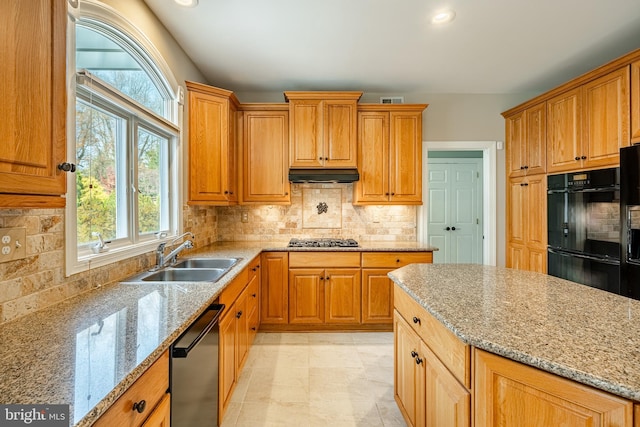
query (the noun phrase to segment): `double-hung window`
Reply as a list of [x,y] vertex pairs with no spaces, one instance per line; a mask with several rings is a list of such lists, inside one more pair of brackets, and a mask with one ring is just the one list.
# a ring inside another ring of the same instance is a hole
[[80,18],[75,24],[75,115],[75,186],[70,187],[67,215],[67,240],[74,239],[75,245],[68,244],[67,275],[95,266],[103,265],[149,251],[163,238],[175,235],[179,231],[180,211],[178,166],[180,129],[177,123],[177,101],[164,78],[145,50],[123,31],[98,20]]

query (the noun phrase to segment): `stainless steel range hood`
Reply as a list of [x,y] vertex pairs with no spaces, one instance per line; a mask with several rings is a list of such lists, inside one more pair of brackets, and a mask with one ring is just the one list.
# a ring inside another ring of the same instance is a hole
[[351,183],[359,180],[359,174],[356,168],[351,169],[289,169],[289,181],[293,183]]

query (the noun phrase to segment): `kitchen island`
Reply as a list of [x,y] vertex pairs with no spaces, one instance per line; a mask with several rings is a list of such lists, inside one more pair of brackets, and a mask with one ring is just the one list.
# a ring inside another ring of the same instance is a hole
[[[252,261],[264,251],[326,251],[328,248],[288,248],[284,242],[233,242],[215,244],[189,253],[187,257],[228,257],[242,259],[216,283],[136,283],[120,282],[108,284],[63,302],[0,326],[0,338],[3,344],[0,354],[0,404],[70,404],[69,425],[79,427],[90,426],[157,361],[162,357],[170,346],[209,305],[218,299],[221,294]],[[434,248],[413,243],[384,243],[373,242],[362,244],[360,248],[329,249],[337,251],[383,252],[425,251],[430,253]]]
[[[482,361],[497,355],[514,369],[532,367],[547,375],[548,384],[558,376],[572,381],[563,383],[590,386],[577,391],[576,395],[604,390],[621,406],[619,415],[628,421],[635,402],[640,401],[640,302],[631,299],[542,274],[480,265],[445,265],[413,264],[391,272],[390,277],[396,284],[396,312],[423,310],[423,317],[402,313],[406,322],[400,318],[400,332],[405,324],[418,332],[425,320],[434,319],[431,330],[422,335],[429,353],[450,372],[462,391],[457,407],[475,405],[475,425],[485,425],[477,419],[485,412],[483,404],[491,405],[491,397],[485,396],[486,384],[478,380],[484,373]],[[517,383],[509,373],[501,384],[494,384],[497,395]],[[441,350],[444,342],[454,342],[456,358]],[[439,333],[442,340],[429,342],[431,333]],[[523,396],[531,396],[527,387],[518,383]],[[531,370],[526,375],[536,375],[537,371]],[[404,295],[408,301],[401,305]],[[497,379],[503,376],[492,372]]]

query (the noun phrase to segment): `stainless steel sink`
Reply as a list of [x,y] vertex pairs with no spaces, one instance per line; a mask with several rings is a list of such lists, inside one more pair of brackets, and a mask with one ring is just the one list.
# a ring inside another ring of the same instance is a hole
[[235,265],[239,260],[239,258],[191,258],[185,259],[173,266],[173,268],[178,269],[209,269],[213,268],[216,269],[220,268],[224,269],[228,269]]
[[220,279],[228,270],[223,268],[193,269],[167,269],[158,271],[142,278],[142,281],[178,282],[214,282]]

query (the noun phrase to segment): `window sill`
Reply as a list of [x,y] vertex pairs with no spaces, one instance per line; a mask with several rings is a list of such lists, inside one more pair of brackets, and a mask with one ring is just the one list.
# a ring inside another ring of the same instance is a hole
[[165,241],[165,239],[142,242],[138,244],[120,248],[113,248],[106,252],[95,254],[86,255],[78,258],[75,263],[73,259],[67,260],[65,275],[66,277],[117,262],[126,260],[136,256],[155,251],[159,243]]

